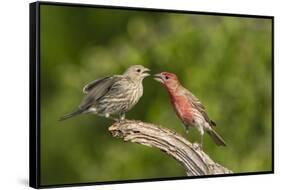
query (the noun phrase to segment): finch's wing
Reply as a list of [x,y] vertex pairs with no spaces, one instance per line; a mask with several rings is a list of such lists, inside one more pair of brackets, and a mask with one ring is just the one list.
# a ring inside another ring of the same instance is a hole
[[211,125],[209,126],[216,126],[216,123],[210,119],[206,111],[206,108],[204,106],[197,97],[193,95],[190,91],[186,90],[185,92],[187,96],[188,97],[190,98],[190,102],[191,102],[193,107],[199,111],[203,116],[206,121]]
[[96,100],[105,95],[116,82],[122,79],[122,77],[117,75],[110,77],[106,77],[99,79],[96,80],[88,84],[83,88],[83,92],[87,94],[85,98],[82,101],[79,107],[81,109],[86,109],[90,107],[94,104]]
[[101,78],[93,81],[83,87],[83,92],[86,94],[88,94],[91,90],[92,89],[96,86],[97,86],[101,83],[105,81],[107,81],[112,77],[103,77],[105,78]]

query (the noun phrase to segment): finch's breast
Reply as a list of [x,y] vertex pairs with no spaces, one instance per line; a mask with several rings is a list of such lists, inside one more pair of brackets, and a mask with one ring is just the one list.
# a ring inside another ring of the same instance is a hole
[[99,113],[105,113],[114,114],[123,113],[129,111],[139,100],[142,95],[143,91],[142,85],[138,85],[134,83],[132,83],[126,80],[120,82],[120,84],[116,85],[115,84],[115,88],[111,90],[108,94],[99,101]]
[[174,108],[178,116],[184,123],[184,124],[188,125],[192,125],[193,121],[192,106],[191,104],[186,97],[182,96],[173,96],[172,98],[171,96],[171,101]]

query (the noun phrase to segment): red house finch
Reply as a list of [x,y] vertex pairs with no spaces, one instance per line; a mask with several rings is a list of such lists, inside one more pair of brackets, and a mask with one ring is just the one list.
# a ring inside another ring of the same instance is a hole
[[203,145],[203,139],[204,131],[206,131],[211,137],[218,146],[227,146],[221,136],[213,129],[213,126],[216,126],[215,122],[210,119],[206,112],[205,108],[197,98],[189,91],[182,86],[178,80],[176,75],[168,72],[164,72],[155,75],[155,80],[163,84],[169,95],[170,96],[170,100],[177,115],[181,120],[185,127],[187,133],[190,127],[194,127],[198,129],[200,133],[201,137],[201,148]]
[[139,100],[143,94],[143,87],[142,82],[145,77],[150,75],[146,72],[151,71],[141,65],[135,65],[130,67],[121,75],[116,75],[95,80],[84,87],[83,91],[86,95],[80,104],[78,110],[72,113],[63,116],[60,120],[64,120],[82,113],[92,113],[109,118],[116,120],[118,120],[110,116],[114,114],[118,114],[121,120],[125,119],[125,113],[129,111]]

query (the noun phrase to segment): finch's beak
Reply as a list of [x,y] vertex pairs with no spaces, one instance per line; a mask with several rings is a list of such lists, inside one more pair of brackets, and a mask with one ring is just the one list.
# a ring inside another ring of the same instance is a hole
[[154,77],[155,80],[161,83],[163,83],[162,76],[161,74],[155,74]]
[[149,71],[150,73],[150,69],[146,68],[145,68],[142,73],[142,76],[145,77],[150,76]]

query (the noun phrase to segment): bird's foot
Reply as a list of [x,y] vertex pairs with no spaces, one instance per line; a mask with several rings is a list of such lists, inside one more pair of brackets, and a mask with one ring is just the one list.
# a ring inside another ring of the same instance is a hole
[[202,152],[203,148],[203,144],[199,144],[199,150],[201,150]]
[[125,117],[125,113],[120,113],[119,116],[118,122],[121,123],[125,122],[126,121]]
[[119,120],[118,118],[118,123],[120,123],[121,124],[126,122],[126,119],[124,118],[120,118]]
[[121,114],[120,119],[121,120],[125,120],[125,114]]
[[193,148],[196,150],[202,151],[203,149],[203,145],[199,143],[196,143],[196,142],[192,144]]

